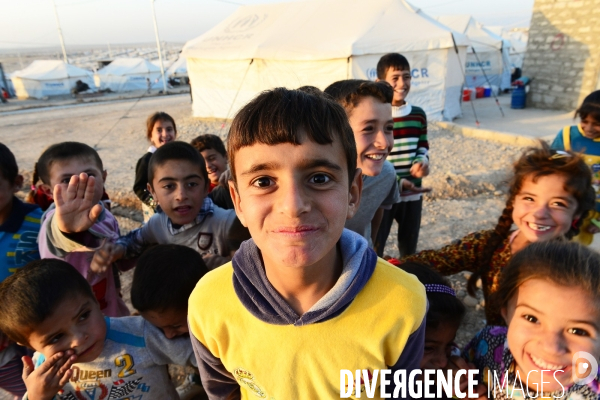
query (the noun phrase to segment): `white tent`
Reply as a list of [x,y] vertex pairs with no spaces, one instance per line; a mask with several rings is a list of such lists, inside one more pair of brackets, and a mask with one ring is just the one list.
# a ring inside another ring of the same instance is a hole
[[188,77],[187,65],[187,61],[185,57],[180,56],[176,61],[172,63],[166,72],[167,77]]
[[488,83],[503,89],[510,87],[510,41],[504,39],[486,28],[469,15],[450,15],[437,17],[438,21],[447,26],[454,31],[462,33],[466,35],[470,41],[470,45],[467,52],[467,57],[465,70],[466,78],[466,85],[470,87],[482,86]]
[[153,88],[162,88],[161,68],[142,58],[118,58],[105,67],[99,70],[95,75],[96,85],[103,89],[109,89],[115,92],[120,92],[138,90],[147,90],[147,78],[149,79]]
[[59,60],[36,60],[26,68],[15,72],[11,74],[11,80],[17,97],[21,99],[28,98],[43,98],[48,96],[67,95],[71,93],[71,89],[75,86],[76,81],[80,80],[88,84],[92,90],[95,86],[91,72],[71,65]]
[[467,40],[463,35],[454,35],[446,28],[419,15],[403,0],[320,0],[243,6],[216,27],[185,45],[182,54],[186,58],[193,94],[193,115],[200,117],[231,118],[241,107],[263,90],[279,86],[295,88],[305,85],[312,85],[323,89],[335,81],[349,78],[376,79],[376,63],[381,56],[389,52],[400,52],[407,57],[411,65],[413,80],[408,101],[424,108],[430,120],[451,119],[460,114],[460,95],[463,79],[461,68],[465,61]]

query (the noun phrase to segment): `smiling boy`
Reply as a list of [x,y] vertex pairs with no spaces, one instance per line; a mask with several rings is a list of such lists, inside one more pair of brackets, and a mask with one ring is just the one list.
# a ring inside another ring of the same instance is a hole
[[211,399],[231,398],[251,398],[251,394],[262,398],[291,399],[335,398],[339,396],[340,369],[416,369],[422,355],[426,301],[423,287],[414,277],[377,258],[363,237],[344,228],[344,224],[358,209],[362,181],[360,169],[356,168],[356,146],[344,109],[315,89],[304,91],[278,88],[264,92],[243,108],[234,119],[228,138],[228,149],[232,172],[230,190],[239,219],[250,231],[252,239],[243,243],[231,262],[203,276],[190,297],[188,318],[192,342],[199,364],[203,386]]
[[104,317],[88,283],[72,266],[62,260],[46,259],[31,262],[0,284],[0,329],[12,339],[35,350],[34,362],[30,357],[24,357],[23,377],[28,390],[24,399],[40,400],[85,398],[90,400],[136,398],[152,400],[176,399],[177,395],[167,373],[167,364],[194,365],[192,349],[187,338],[167,339],[160,330],[138,316],[134,317],[114,318]]

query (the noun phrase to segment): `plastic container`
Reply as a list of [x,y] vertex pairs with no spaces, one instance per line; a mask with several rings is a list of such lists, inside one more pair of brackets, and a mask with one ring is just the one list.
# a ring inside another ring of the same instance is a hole
[[463,92],[463,101],[465,102],[470,101],[471,97],[471,90],[469,89],[464,89]]
[[482,87],[477,87],[476,90],[476,98],[482,98],[484,97],[484,93],[485,89]]
[[484,88],[484,97],[491,97],[492,91],[492,89],[488,87],[489,88]]
[[526,100],[526,95],[525,86],[518,86],[513,89],[512,93],[511,102],[511,108],[514,109],[523,109],[525,108]]

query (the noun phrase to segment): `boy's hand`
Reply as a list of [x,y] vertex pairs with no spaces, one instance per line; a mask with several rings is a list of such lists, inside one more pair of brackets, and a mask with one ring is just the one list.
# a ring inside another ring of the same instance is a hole
[[21,357],[24,365],[22,377],[27,389],[28,397],[31,400],[51,400],[68,381],[72,374],[71,367],[76,359],[73,350],[68,350],[65,352],[58,352],[43,362],[39,368],[35,369],[31,357],[27,356]]
[[108,240],[104,239],[103,243],[95,252],[90,265],[90,270],[95,273],[98,274],[104,273],[112,263],[122,258],[125,254],[125,247],[121,245],[107,241]]
[[55,218],[60,231],[66,233],[75,233],[87,231],[95,222],[99,216],[102,210],[102,206],[96,203],[94,197],[95,178],[87,175],[86,173],[82,173],[78,176],[74,174],[71,178],[66,191],[59,185],[55,185],[53,194],[56,207]]
[[402,179],[401,182],[401,192],[399,193],[403,194],[403,192],[412,192],[413,194],[418,193],[424,193],[429,192],[433,189],[429,188],[423,187],[417,187],[414,183],[407,179]]
[[410,172],[411,176],[415,177],[416,178],[422,178],[428,175],[429,175],[429,166],[428,162],[420,161],[421,162],[414,163],[411,167]]

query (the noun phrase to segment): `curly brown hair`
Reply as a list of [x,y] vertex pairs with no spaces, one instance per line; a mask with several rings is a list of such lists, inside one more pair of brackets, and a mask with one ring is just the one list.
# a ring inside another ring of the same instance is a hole
[[566,189],[577,201],[578,206],[575,214],[580,217],[574,222],[568,232],[564,235],[568,240],[577,235],[584,219],[588,212],[594,208],[595,202],[595,192],[591,185],[592,178],[590,169],[585,163],[581,156],[573,152],[558,152],[551,149],[547,143],[540,141],[539,147],[531,147],[525,150],[519,159],[513,164],[513,175],[509,183],[509,194],[505,206],[492,235],[486,247],[481,253],[479,263],[480,269],[469,278],[467,286],[469,294],[474,295],[476,288],[476,282],[480,277],[483,281],[483,286],[487,286],[486,278],[488,274],[493,253],[509,235],[513,222],[512,216],[515,198],[520,191],[525,179],[530,178],[535,182],[541,177],[557,174],[562,175],[566,178]]
[[391,103],[393,98],[393,89],[390,84],[384,81],[375,82],[371,81],[354,79],[348,79],[335,82],[327,87],[324,92],[344,107],[347,115],[350,116],[352,112],[365,97],[372,97],[383,103]]

